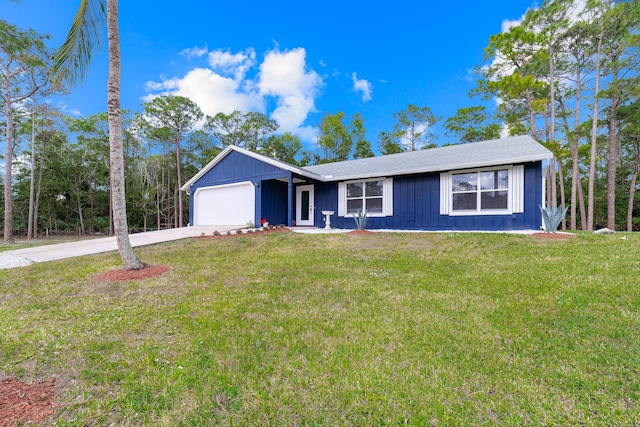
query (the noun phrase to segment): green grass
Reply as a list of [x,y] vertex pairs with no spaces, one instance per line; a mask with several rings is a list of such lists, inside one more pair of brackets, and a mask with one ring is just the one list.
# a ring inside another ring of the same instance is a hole
[[572,240],[541,240],[519,235],[479,234],[380,234],[364,236],[276,234],[226,239],[191,239],[136,250],[147,263],[169,265],[173,270],[159,278],[106,285],[95,282],[93,275],[120,266],[116,253],[4,270],[0,276],[0,370],[26,381],[56,375],[63,407],[54,419],[55,425],[137,425],[162,426],[243,425],[357,425],[467,426],[472,425],[634,425],[640,422],[640,235],[598,236],[583,234]]

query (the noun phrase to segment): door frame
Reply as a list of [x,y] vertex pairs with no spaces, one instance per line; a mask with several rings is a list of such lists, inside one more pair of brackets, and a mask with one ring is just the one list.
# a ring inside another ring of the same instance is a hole
[[[313,183],[308,185],[301,185],[296,187],[296,226],[315,226],[315,206],[314,187]],[[302,208],[302,200],[301,193],[304,191],[309,191],[309,220],[301,220]]]

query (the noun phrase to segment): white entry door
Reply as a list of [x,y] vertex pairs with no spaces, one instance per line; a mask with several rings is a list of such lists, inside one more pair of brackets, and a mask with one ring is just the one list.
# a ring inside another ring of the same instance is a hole
[[296,187],[296,226],[314,226],[314,212],[315,208],[314,201],[314,185],[305,185]]

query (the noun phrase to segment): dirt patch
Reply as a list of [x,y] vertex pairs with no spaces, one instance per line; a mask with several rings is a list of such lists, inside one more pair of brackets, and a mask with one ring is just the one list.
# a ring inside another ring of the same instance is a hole
[[575,238],[576,236],[575,234],[567,233],[551,233],[537,232],[539,233],[534,233],[529,235],[534,238],[555,239],[560,239]]
[[150,266],[137,270],[127,270],[121,269],[113,270],[98,274],[94,278],[99,282],[103,283],[120,282],[134,280],[141,280],[162,275],[170,270],[170,267],[166,266]]
[[353,230],[346,233],[349,235],[374,235],[375,233],[371,231],[365,230]]
[[21,425],[34,423],[38,424],[43,423],[46,419],[54,414],[57,407],[55,400],[56,391],[55,386],[55,379],[53,378],[38,383],[28,384],[24,383],[14,378],[0,380],[0,427],[13,427],[17,425]]

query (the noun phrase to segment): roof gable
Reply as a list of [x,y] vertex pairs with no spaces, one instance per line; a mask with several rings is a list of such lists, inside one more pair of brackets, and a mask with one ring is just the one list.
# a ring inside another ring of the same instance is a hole
[[315,179],[321,179],[312,172],[305,171],[298,167],[268,157],[254,152],[243,149],[239,147],[230,145],[228,146],[211,161],[181,187],[182,192],[186,190],[204,176],[212,169],[219,164],[232,153],[238,153],[283,170],[289,171],[294,173],[311,177]]

